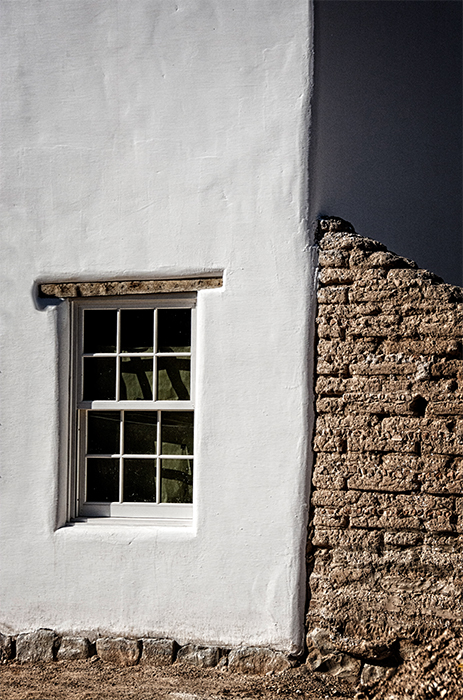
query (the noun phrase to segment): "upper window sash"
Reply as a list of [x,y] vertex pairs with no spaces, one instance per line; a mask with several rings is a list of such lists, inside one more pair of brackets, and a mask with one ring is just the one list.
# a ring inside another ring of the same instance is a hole
[[[136,410],[142,407],[154,410],[177,410],[194,408],[195,376],[195,310],[196,295],[165,295],[122,300],[118,298],[108,299],[76,300],[72,303],[76,311],[75,330],[76,337],[74,365],[75,381],[75,404],[78,409],[106,409],[116,405],[121,409]],[[176,310],[191,309],[191,338],[189,347],[176,346],[171,349],[160,346],[156,347],[153,340],[150,347],[138,351],[129,344],[126,337],[124,343],[122,338],[123,330],[121,326],[124,311],[133,310],[145,310],[153,312],[153,322],[159,327],[164,309]],[[93,347],[87,343],[84,334],[84,325],[85,311],[102,310],[114,311],[117,318],[116,338],[110,347]],[[129,378],[136,368],[130,366],[135,363],[144,365],[150,379],[150,388],[147,386],[130,394],[122,377]],[[91,372],[98,374],[100,364],[103,371],[109,369],[114,375],[114,389],[105,394],[103,389],[92,396]],[[186,389],[179,385],[185,395],[172,399],[168,394],[175,394],[174,390],[166,379],[170,370],[182,376]]]

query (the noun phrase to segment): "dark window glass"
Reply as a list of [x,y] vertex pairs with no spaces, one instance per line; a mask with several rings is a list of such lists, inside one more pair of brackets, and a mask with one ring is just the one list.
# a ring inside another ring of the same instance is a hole
[[88,413],[87,454],[118,454],[120,451],[120,413],[117,411],[106,411],[102,412],[96,411],[90,411]]
[[129,357],[122,357],[121,363],[120,400],[152,400],[153,394],[153,358]]
[[153,411],[126,411],[124,414],[124,450],[125,454],[156,454],[157,428],[157,414]]
[[119,460],[107,458],[87,458],[87,502],[113,502],[119,500]]
[[158,352],[191,352],[191,309],[158,309]]
[[158,357],[157,362],[157,376],[158,380],[157,391],[157,400],[181,400],[186,401],[190,399],[190,358],[164,357]]
[[154,312],[152,309],[144,310],[125,310],[121,311],[121,352],[126,353],[153,352],[154,316]]
[[161,462],[161,503],[192,503],[193,477],[193,460],[179,459],[162,459]]
[[86,357],[84,361],[83,401],[100,400],[115,400],[116,396],[116,358],[104,358]]
[[152,459],[135,459],[129,458],[124,460],[124,495],[123,500],[129,502],[156,502],[156,460]]
[[161,415],[161,454],[193,455],[193,412],[185,412],[163,411]]
[[84,353],[116,353],[117,324],[117,310],[84,310]]

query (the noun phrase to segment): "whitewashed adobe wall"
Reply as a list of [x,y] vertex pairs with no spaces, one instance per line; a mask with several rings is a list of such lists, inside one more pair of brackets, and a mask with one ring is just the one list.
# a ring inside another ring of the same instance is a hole
[[[45,626],[61,631],[164,635],[180,640],[233,645],[262,644],[293,652],[301,648],[303,635],[304,549],[307,507],[307,349],[310,265],[305,228],[307,109],[309,87],[310,19],[306,0],[98,0],[2,0],[2,10],[2,239],[1,441],[2,447],[1,514],[2,581],[1,630],[14,633]],[[150,279],[188,276],[224,271],[224,288],[198,294],[197,446],[194,525],[190,528],[77,524],[66,528],[62,479],[66,471],[66,375],[68,304],[42,305],[36,299],[36,283],[59,280]]]

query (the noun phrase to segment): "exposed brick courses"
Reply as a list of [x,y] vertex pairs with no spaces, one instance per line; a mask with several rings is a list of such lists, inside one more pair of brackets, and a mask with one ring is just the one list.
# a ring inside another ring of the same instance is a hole
[[463,289],[446,284],[432,273],[418,269],[415,263],[387,251],[384,245],[354,233],[329,232],[320,240],[315,392],[317,413],[314,440],[315,461],[312,478],[311,527],[309,553],[309,608],[307,618],[309,653],[314,644],[312,630],[327,630],[334,650],[372,661],[378,648],[391,657],[399,655],[400,640],[421,640],[445,628],[461,629],[463,614],[463,358]]

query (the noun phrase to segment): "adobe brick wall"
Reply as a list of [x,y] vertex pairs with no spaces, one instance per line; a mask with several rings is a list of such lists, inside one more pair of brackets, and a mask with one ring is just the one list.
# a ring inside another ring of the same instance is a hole
[[[384,667],[396,665],[409,654],[414,644],[447,628],[459,631],[463,618],[463,373],[462,345],[463,327],[463,289],[449,285],[409,260],[388,252],[384,245],[344,229],[349,232],[328,230],[319,243],[319,279],[317,327],[315,458],[312,482],[309,558],[308,664],[317,669],[341,668],[354,658],[351,676],[359,675],[362,662]],[[337,229],[326,222],[324,229]]]

